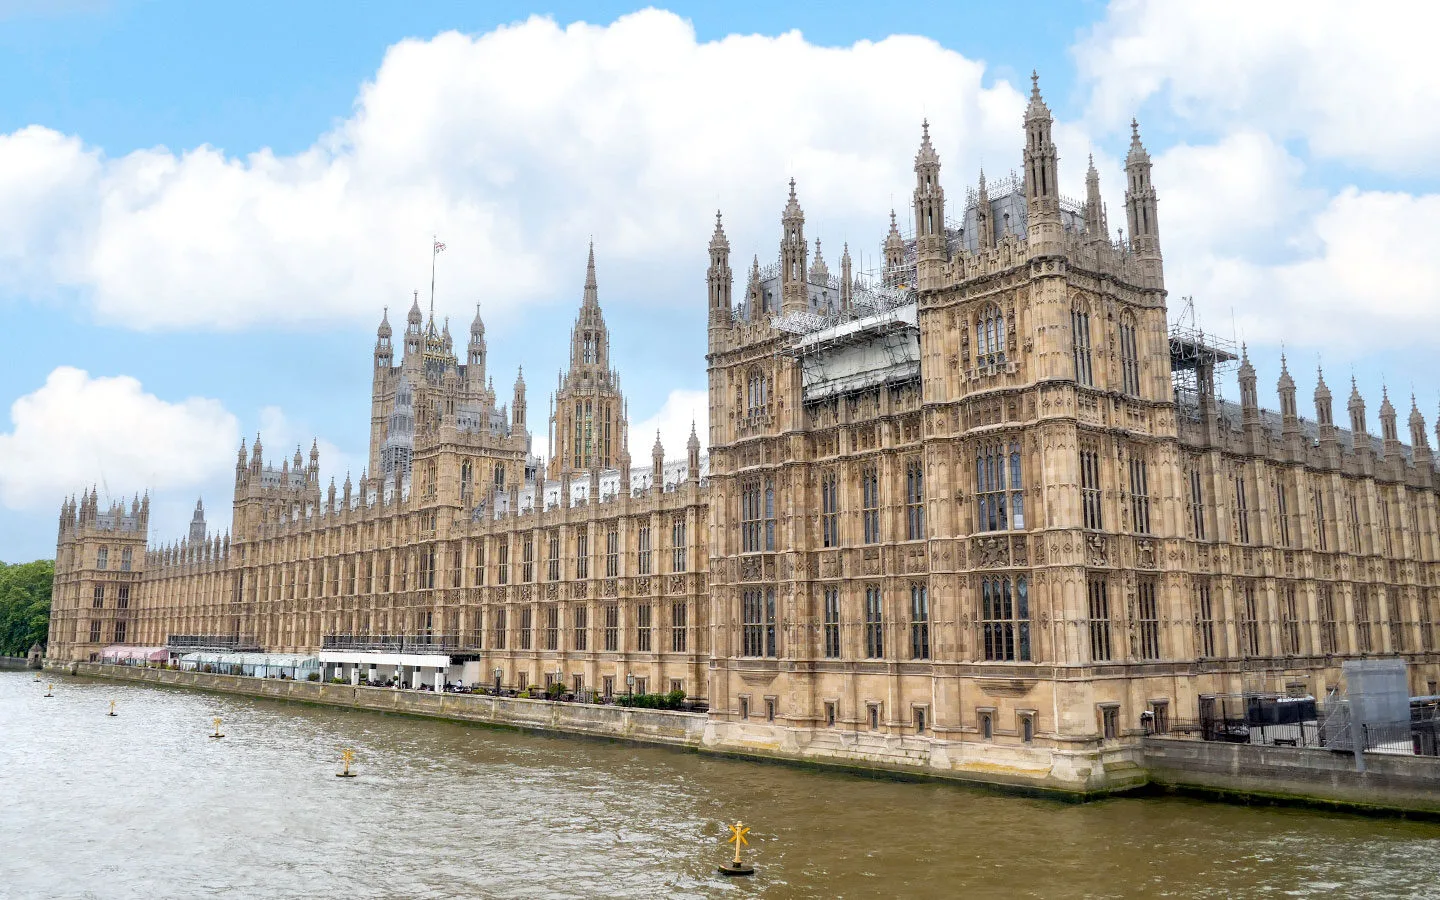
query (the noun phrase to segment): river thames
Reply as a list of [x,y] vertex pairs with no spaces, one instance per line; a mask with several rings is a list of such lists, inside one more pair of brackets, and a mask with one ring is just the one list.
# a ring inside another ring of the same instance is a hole
[[[1080,805],[994,794],[943,784],[904,783],[700,756],[694,753],[49,675],[54,697],[30,673],[0,672],[0,785],[7,809],[0,819],[0,895],[19,898],[218,897],[294,898],[607,897],[1129,897],[1316,896],[1435,897],[1440,889],[1440,826],[1273,809],[1252,809],[1176,799],[1116,799]],[[726,854],[724,821],[752,824],[754,879],[727,881],[713,873]],[[335,779],[345,747],[355,748],[357,779]],[[214,717],[223,718],[224,740],[207,739]]]

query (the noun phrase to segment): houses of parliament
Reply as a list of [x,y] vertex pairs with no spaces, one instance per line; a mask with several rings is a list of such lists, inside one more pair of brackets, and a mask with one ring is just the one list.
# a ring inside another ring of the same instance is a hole
[[[1024,115],[1020,170],[947,199],[927,123],[914,158],[913,208],[889,220],[879,272],[857,274],[846,246],[834,275],[807,226],[794,180],[780,212],[777,256],[735,270],[719,213],[707,250],[708,434],[633,462],[627,408],[600,303],[592,245],[566,371],[550,396],[548,452],[532,453],[526,381],[517,375],[509,402],[494,390],[478,312],[460,357],[447,330],[412,305],[398,340],[384,318],[374,346],[369,468],[357,482],[324,483],[316,449],[277,457],[257,439],[235,457],[232,523],[223,538],[208,532],[201,507],[185,541],[150,546],[147,500],[102,507],[94,489],[61,505],[49,658],[84,661],[113,645],[362,654],[396,643],[447,656],[513,688],[558,681],[583,694],[680,690],[709,704],[706,745],[737,751],[951,772],[987,770],[1000,780],[1085,788],[1121,780],[1142,734],[1194,716],[1201,695],[1254,691],[1323,693],[1339,684],[1341,661],[1376,655],[1406,659],[1413,693],[1436,693],[1440,552],[1440,484],[1423,417],[1412,401],[1403,433],[1388,394],[1373,432],[1365,400],[1352,388],[1341,422],[1322,372],[1306,407],[1283,357],[1276,368],[1279,411],[1258,406],[1259,371],[1244,351],[1169,325],[1156,186],[1137,127],[1125,159],[1124,232],[1116,241],[1092,161],[1083,202],[1061,197],[1051,115],[1036,84]],[[1226,377],[1238,378],[1238,402],[1223,399]]]

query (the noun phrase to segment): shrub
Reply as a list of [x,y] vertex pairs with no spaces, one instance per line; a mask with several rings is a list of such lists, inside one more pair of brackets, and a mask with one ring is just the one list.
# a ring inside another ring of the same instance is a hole
[[320,680],[320,673],[311,671],[313,672],[308,673],[307,678],[308,681],[317,682]]

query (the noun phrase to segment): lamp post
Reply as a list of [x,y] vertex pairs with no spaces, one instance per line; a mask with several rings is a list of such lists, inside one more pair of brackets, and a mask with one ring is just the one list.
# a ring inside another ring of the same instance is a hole
[[626,676],[627,691],[630,701],[633,703],[635,679],[633,672],[629,672]]
[[557,686],[556,693],[557,700],[564,692],[564,680],[563,665],[557,660],[557,668],[555,674],[555,678]]
[[496,666],[493,671],[495,682],[495,694],[498,698],[501,688],[501,679],[503,675],[503,668],[499,666]]

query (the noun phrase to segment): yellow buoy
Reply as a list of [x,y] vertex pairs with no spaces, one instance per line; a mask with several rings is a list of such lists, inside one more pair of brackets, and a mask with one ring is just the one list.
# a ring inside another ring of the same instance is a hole
[[211,738],[223,738],[224,736],[220,730],[222,720],[218,716],[212,720],[216,731],[208,736]]
[[742,861],[741,854],[741,848],[748,845],[747,835],[751,829],[741,822],[728,826],[732,836],[726,841],[735,845],[734,859],[722,864],[718,867],[720,874],[728,876],[749,876],[754,874],[754,867]]
[[107,715],[113,717],[117,715],[115,711],[116,701],[112,699],[110,702],[110,709]]
[[336,773],[336,777],[349,778],[357,777],[357,774],[350,771],[350,767],[355,755],[352,749],[347,748],[342,751],[343,772]]
[[53,684],[47,684],[47,693],[43,696],[47,697],[53,697]]

